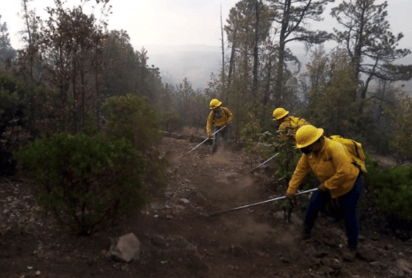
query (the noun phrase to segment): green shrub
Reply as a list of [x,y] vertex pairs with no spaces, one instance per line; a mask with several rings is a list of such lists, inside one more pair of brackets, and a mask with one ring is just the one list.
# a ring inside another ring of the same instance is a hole
[[52,212],[62,224],[69,227],[82,234],[90,234],[100,228],[113,224],[124,216],[134,208],[138,208],[145,202],[144,195],[144,187],[142,182],[143,160],[142,155],[134,149],[130,142],[124,139],[108,141],[105,137],[101,136],[91,138],[83,134],[70,135],[65,133],[58,133],[34,142],[16,152],[19,165],[34,184],[35,195],[40,206],[47,212]]
[[257,154],[265,159],[267,159],[278,153],[280,154],[273,160],[275,165],[275,171],[274,175],[279,179],[289,182],[299,159],[301,155],[300,151],[296,149],[293,143],[289,142],[283,142],[278,134],[277,130],[275,134],[268,131],[264,132],[261,127],[257,118],[253,115],[249,114],[249,121],[241,131],[241,140],[245,142],[246,144],[244,151],[251,154]]
[[368,173],[365,174],[365,180],[369,190],[373,193],[375,203],[385,215],[389,224],[393,226],[393,228],[412,224],[412,166],[407,167],[401,166],[384,169],[379,169],[377,161],[372,161],[367,155],[367,167]]
[[27,92],[19,82],[13,77],[0,73],[0,176],[10,176],[14,174],[15,170],[16,162],[12,154],[13,151],[18,148],[19,138],[18,134],[23,132],[29,128],[29,120],[28,109]]
[[167,161],[168,155],[162,157],[159,152],[154,146],[159,142],[162,137],[159,124],[159,114],[145,99],[131,94],[123,96],[115,96],[107,99],[103,105],[103,109],[107,120],[107,133],[110,137],[119,139],[124,138],[132,142],[133,146],[143,154],[145,159],[144,170],[145,175],[143,179],[150,185],[150,193],[154,195],[159,188],[164,188],[167,184],[166,173],[166,169],[169,165]]
[[127,138],[135,147],[137,149],[143,153],[147,151],[149,147],[155,145],[162,137],[159,128],[159,115],[149,103],[145,99],[131,94],[123,96],[115,96],[107,99],[103,105],[103,110],[107,120],[107,134],[112,137],[119,138]]

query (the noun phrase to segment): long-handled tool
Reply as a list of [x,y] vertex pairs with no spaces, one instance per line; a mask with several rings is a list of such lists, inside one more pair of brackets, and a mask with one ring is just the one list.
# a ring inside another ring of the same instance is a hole
[[276,153],[276,154],[265,161],[250,171],[249,173],[251,173],[266,163],[277,156],[279,153]]
[[[286,198],[286,196],[280,196],[282,197],[278,197],[267,200],[260,202],[246,205],[229,209],[225,210],[218,211],[211,214],[208,216],[214,216],[223,213],[241,209],[249,207],[255,206],[266,203],[276,201],[281,200]],[[316,188],[312,189],[296,193],[295,196],[298,195],[309,193],[317,190],[319,189]]]
[[[209,140],[209,137],[207,138],[196,146],[182,156],[181,157],[181,158],[185,156],[197,148],[208,140]],[[217,133],[222,130],[227,126],[225,125],[218,130],[211,135],[213,136]]]

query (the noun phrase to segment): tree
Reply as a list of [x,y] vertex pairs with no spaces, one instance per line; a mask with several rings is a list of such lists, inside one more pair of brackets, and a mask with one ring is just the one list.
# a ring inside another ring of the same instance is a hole
[[65,9],[60,2],[56,0],[56,8],[47,8],[49,17],[44,23],[37,35],[38,50],[41,55],[42,68],[46,85],[58,89],[58,101],[55,105],[58,111],[60,124],[58,128],[67,131],[76,132],[85,128],[87,117],[93,116],[98,123],[99,99],[102,80],[101,74],[102,68],[102,61],[101,57],[103,40],[106,36],[104,32],[105,25],[97,25],[97,19],[92,15],[85,14],[82,5],[71,9]]
[[[260,49],[269,35],[272,14],[268,7],[260,0],[242,0],[237,3],[235,7],[231,9],[225,30],[227,35],[228,42],[231,46],[232,50],[230,60],[228,76],[229,85],[234,74],[241,74],[244,78],[251,79],[251,91],[253,95],[257,96],[258,84],[258,75]],[[253,60],[249,59],[253,56]]]
[[6,61],[6,59],[14,59],[16,55],[16,52],[12,47],[10,43],[9,33],[8,32],[8,28],[6,22],[2,23],[1,22],[1,14],[0,17],[0,63],[2,63]]
[[306,27],[309,20],[321,21],[322,20],[321,16],[326,5],[330,2],[334,2],[334,0],[268,0],[272,8],[278,11],[278,14],[274,17],[275,27],[279,29],[278,59],[277,64],[276,91],[276,95],[275,106],[280,106],[283,102],[284,93],[283,86],[283,77],[285,62],[290,61],[297,61],[297,59],[286,46],[289,43],[295,41],[304,42],[308,48],[314,44],[319,44],[324,42],[330,38],[330,35],[324,31],[312,31]]
[[357,104],[350,97],[349,91],[356,90],[357,85],[352,78],[353,74],[353,68],[351,67],[350,60],[344,49],[338,49],[329,55],[324,52],[323,48],[314,50],[313,59],[307,66],[307,71],[301,76],[307,79],[310,90],[307,97],[308,101],[305,117],[316,126],[321,126],[330,134],[336,134],[348,137],[352,137],[355,135],[352,131],[352,127],[356,118]]
[[[345,0],[337,7],[333,8],[331,14],[344,29],[341,31],[334,29],[334,39],[343,46],[345,47],[350,58],[354,69],[353,74],[355,81],[360,84],[360,95],[358,96],[356,91],[350,92],[354,101],[359,97],[361,101],[365,101],[368,88],[372,80],[377,79],[390,81],[407,80],[412,79],[412,65],[407,66],[401,65],[394,65],[393,62],[410,54],[411,50],[397,48],[399,42],[403,37],[402,33],[395,35],[390,30],[390,25],[386,18],[388,14],[386,10],[388,5],[386,1],[381,4],[375,4],[376,0]],[[362,115],[364,102],[359,107],[359,111]]]
[[406,160],[412,158],[412,147],[411,149],[412,140],[411,136],[412,132],[412,98],[405,94],[400,94],[398,97],[398,103],[395,107],[387,108],[387,110],[392,120],[392,124],[391,141],[390,139],[391,146],[394,150],[393,155],[399,165],[403,164]]

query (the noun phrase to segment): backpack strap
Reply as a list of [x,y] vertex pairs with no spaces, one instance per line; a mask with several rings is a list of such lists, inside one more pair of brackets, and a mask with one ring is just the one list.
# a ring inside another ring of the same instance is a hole
[[357,157],[360,158],[360,157],[357,145],[355,141],[353,140],[351,140],[353,143],[355,147]]

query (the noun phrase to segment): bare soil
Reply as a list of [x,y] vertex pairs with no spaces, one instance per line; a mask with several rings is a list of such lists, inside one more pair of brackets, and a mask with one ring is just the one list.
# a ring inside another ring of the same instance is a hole
[[[361,217],[360,256],[353,262],[346,262],[342,256],[346,241],[343,224],[325,216],[320,217],[311,240],[303,241],[300,236],[303,212],[294,210],[290,221],[286,221],[279,204],[270,203],[211,216],[213,212],[262,201],[285,193],[286,187],[259,171],[253,175],[248,172],[259,163],[241,156],[241,151],[228,148],[211,156],[211,145],[203,145],[183,158],[181,156],[199,143],[165,137],[160,146],[163,152],[171,151],[170,181],[167,188],[130,219],[108,231],[100,232],[88,237],[73,235],[63,231],[52,219],[40,213],[29,187],[21,181],[5,181],[0,184],[0,277],[9,278],[31,277],[68,278],[97,277],[208,277],[213,278],[240,277],[412,277],[412,242],[399,240],[380,234],[376,227],[369,226],[367,217]],[[140,259],[127,263],[114,261],[106,255],[111,243],[110,238],[134,232],[141,242]],[[305,203],[308,197],[301,197],[300,202]],[[362,199],[364,208],[368,203]]]

